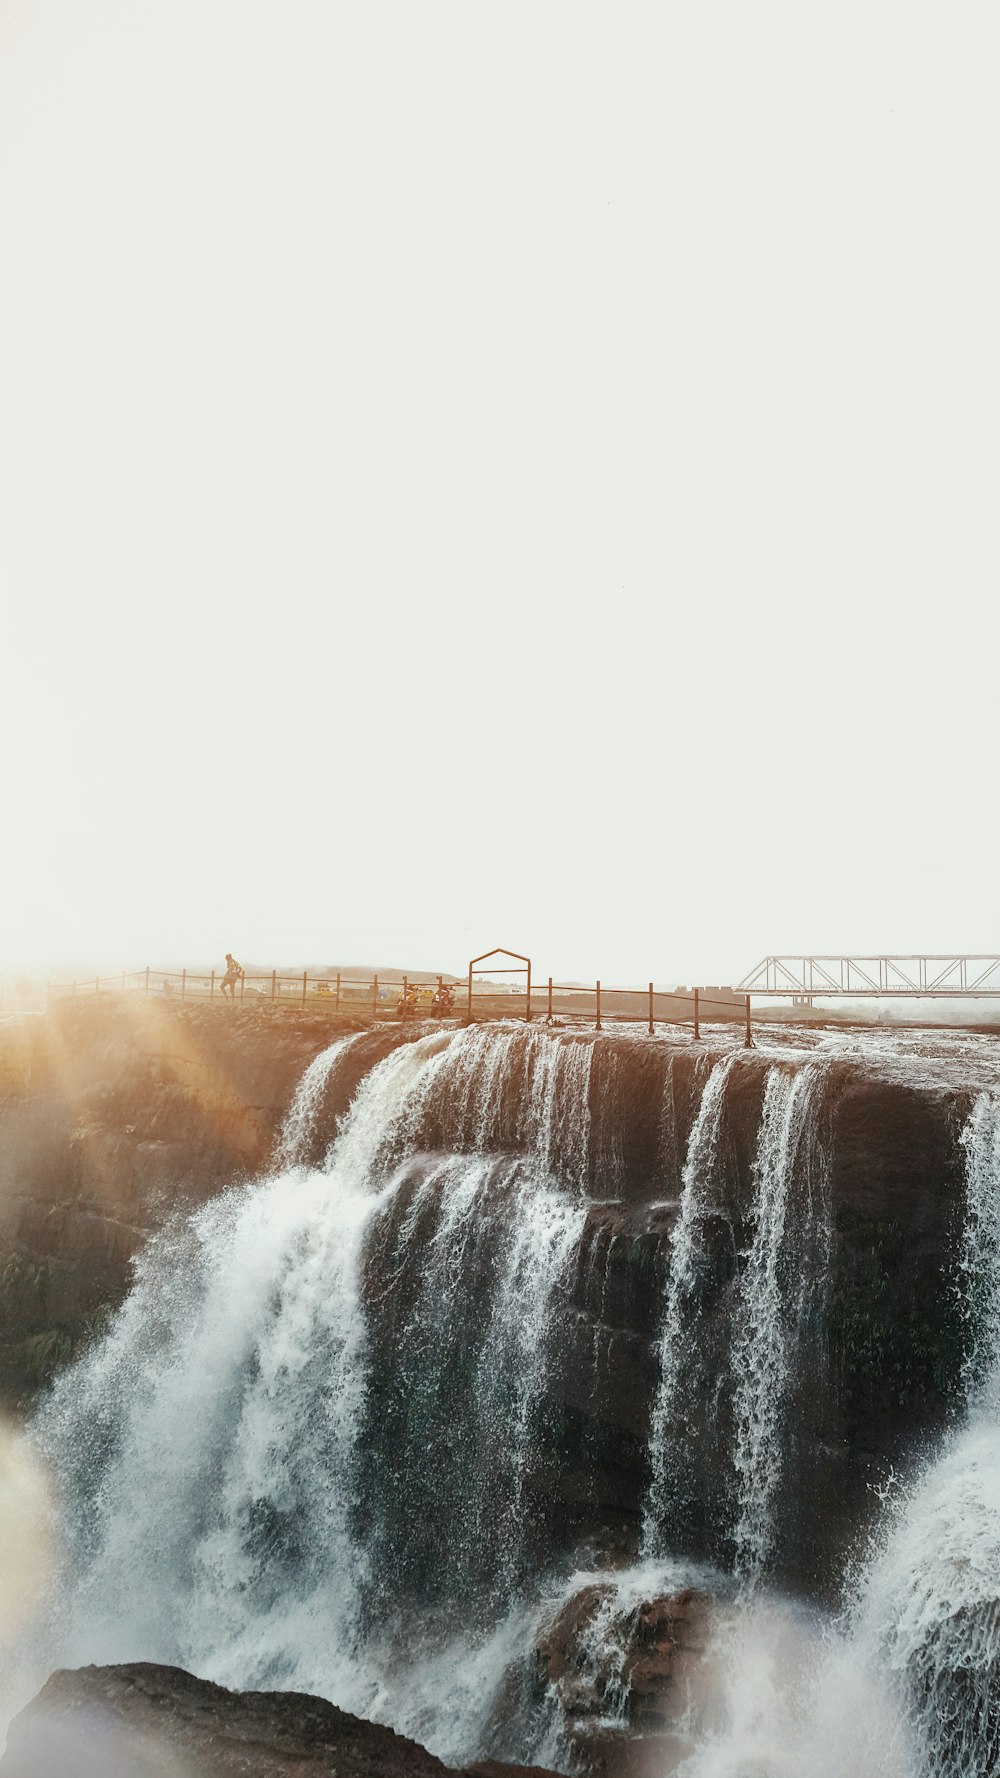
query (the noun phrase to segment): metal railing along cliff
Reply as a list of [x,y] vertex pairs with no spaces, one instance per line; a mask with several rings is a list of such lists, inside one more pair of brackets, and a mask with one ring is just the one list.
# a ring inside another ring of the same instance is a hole
[[[520,1018],[554,1025],[585,1026],[599,1031],[611,1024],[643,1025],[651,1035],[657,1025],[690,1025],[697,1040],[703,1022],[744,1022],[746,1045],[752,1045],[750,996],[719,988],[657,988],[652,981],[641,987],[615,987],[598,980],[593,984],[556,982],[551,976],[532,983],[529,967],[525,988],[476,978],[473,963],[466,985],[450,980],[456,999],[450,1015],[467,1021]],[[233,992],[222,993],[223,971],[175,971],[147,968],[48,986],[49,995],[58,998],[109,993],[138,995],[188,1003],[219,1003],[321,1010],[386,1020],[429,1015],[434,985],[411,982],[407,975],[355,976],[341,972],[243,973]],[[401,1013],[400,1003],[415,993],[416,1003]]]

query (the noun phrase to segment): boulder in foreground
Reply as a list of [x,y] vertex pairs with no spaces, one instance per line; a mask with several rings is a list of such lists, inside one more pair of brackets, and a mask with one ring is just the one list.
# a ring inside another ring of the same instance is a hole
[[[315,1696],[289,1692],[232,1692],[175,1668],[145,1663],[56,1671],[10,1726],[6,1751],[0,1759],[0,1778],[217,1778],[437,1778],[451,1778],[451,1769],[418,1744],[380,1725],[359,1719]],[[525,1769],[491,1764],[492,1773],[512,1775]]]

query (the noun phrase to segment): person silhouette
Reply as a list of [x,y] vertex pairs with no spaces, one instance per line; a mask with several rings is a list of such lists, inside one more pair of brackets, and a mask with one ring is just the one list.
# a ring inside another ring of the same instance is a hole
[[226,953],[226,970],[221,985],[221,992],[224,997],[229,988],[231,1000],[235,1001],[236,986],[243,978],[244,972],[242,968],[236,961],[231,953]]

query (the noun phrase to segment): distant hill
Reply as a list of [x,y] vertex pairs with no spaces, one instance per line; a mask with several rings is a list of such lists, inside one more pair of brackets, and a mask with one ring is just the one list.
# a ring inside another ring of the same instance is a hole
[[[326,978],[332,980],[340,973],[342,980],[359,980],[370,982],[375,975],[381,983],[401,983],[405,976],[408,982],[420,985],[436,985],[440,972],[415,970],[378,964],[359,963],[306,963],[295,966],[277,965],[278,976],[301,974],[305,968],[310,978]],[[246,962],[245,966],[248,975],[267,972],[262,966]],[[444,972],[440,977],[444,982],[454,984],[464,979]]]

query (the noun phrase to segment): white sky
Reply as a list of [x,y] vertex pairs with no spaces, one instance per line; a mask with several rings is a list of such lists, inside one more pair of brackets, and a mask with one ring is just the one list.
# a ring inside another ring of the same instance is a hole
[[1000,853],[996,807],[1000,422],[1000,12],[993,0],[621,0],[479,4],[474,0],[0,0],[0,562],[5,859],[0,876],[0,968],[86,959],[106,965],[331,959],[456,968],[495,943],[532,954],[538,974],[734,981],[769,950],[1000,948]]

